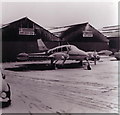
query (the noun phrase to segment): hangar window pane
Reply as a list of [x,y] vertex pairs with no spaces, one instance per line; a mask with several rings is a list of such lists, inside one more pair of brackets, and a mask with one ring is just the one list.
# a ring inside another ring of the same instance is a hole
[[19,35],[35,35],[35,33],[33,28],[19,28]]
[[93,32],[91,31],[83,31],[83,37],[93,37]]

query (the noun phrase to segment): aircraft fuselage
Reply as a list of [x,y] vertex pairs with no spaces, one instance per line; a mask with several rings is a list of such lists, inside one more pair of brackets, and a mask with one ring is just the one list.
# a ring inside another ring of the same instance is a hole
[[59,46],[49,50],[48,49],[48,53],[47,51],[48,55],[53,55],[54,54],[58,55],[63,53],[64,54],[68,55],[69,56],[68,60],[84,60],[87,56],[88,58],[88,54],[86,52],[79,49],[75,46],[73,45],[61,45],[63,46]]

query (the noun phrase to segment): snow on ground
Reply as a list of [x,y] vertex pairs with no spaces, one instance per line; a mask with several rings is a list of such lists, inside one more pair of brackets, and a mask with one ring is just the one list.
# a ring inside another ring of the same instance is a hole
[[[108,58],[102,58],[101,61],[97,62],[97,66],[92,63],[91,62],[92,68],[92,70],[87,70],[84,68],[68,68],[53,70],[34,70],[18,71],[4,70],[4,72],[7,78],[6,79],[9,84],[10,84],[12,92],[12,105],[7,108],[2,109],[3,114],[4,113],[118,113],[118,61],[114,61],[116,59],[107,57]],[[34,63],[32,62],[17,62],[15,63],[3,63],[3,67],[4,69],[18,67],[18,65],[28,63]],[[37,63],[39,62],[33,62],[35,63],[33,64]]]

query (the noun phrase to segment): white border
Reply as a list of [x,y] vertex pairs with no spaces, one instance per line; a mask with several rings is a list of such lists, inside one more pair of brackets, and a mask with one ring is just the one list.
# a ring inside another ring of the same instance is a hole
[[0,0],[3,2],[117,2],[117,4],[120,0]]

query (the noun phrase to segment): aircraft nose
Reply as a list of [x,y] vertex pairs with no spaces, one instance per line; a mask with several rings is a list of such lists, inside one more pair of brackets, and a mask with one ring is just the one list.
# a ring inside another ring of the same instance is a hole
[[84,51],[81,50],[80,53],[81,57],[84,59],[88,57],[88,53]]

